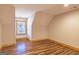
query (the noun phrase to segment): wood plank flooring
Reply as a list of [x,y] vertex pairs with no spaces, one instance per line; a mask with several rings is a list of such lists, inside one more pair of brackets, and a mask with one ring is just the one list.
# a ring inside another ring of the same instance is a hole
[[27,41],[23,40],[25,41],[17,41],[17,44],[13,46],[5,48],[2,49],[2,52],[4,52],[9,55],[79,55],[79,51],[77,51],[68,47],[66,47],[54,41],[47,39],[46,40],[32,41],[34,42]]

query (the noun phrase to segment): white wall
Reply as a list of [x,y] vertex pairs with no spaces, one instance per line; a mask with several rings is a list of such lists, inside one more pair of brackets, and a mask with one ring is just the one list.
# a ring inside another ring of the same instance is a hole
[[79,10],[75,10],[77,11],[74,11],[62,14],[57,16],[53,18],[48,28],[49,28],[49,38],[57,41],[60,42],[73,46],[78,48],[79,46]]
[[15,7],[15,14],[16,12],[15,16],[17,17],[21,17],[28,18],[32,16],[36,11],[34,10],[27,9]]
[[0,13],[1,11],[0,15],[0,19],[1,23],[0,21],[1,27],[1,33],[2,31],[1,35],[1,39],[2,43],[1,41],[2,45],[2,46],[11,45],[16,43],[15,34],[15,10],[13,6],[11,5],[0,5]]
[[35,40],[44,39],[48,38],[48,30],[47,26],[49,23],[52,17],[53,16],[49,14],[44,12],[39,11],[39,12],[36,13],[35,16],[33,23],[32,27],[33,25],[32,30],[32,39]]
[[27,23],[27,35],[30,40],[32,40],[32,26],[34,19],[35,14],[32,15],[32,16],[28,18]]

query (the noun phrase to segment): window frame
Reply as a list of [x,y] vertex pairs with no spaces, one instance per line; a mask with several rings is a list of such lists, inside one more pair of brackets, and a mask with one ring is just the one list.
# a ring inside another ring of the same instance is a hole
[[[16,35],[26,35],[27,33],[27,19],[25,18],[16,18],[16,31]],[[17,31],[19,30],[17,28],[18,24],[17,23],[20,22],[25,22],[25,33],[18,33]],[[24,20],[17,20],[18,19],[26,19]]]

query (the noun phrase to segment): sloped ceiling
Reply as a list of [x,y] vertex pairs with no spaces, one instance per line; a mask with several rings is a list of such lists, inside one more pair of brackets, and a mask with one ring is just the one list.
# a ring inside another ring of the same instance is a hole
[[64,7],[64,4],[18,4],[14,5],[17,11],[18,10],[24,10],[37,11],[42,11],[50,13],[54,15],[59,14],[63,12],[66,12],[74,9],[79,8],[79,5],[77,4],[72,5],[71,3],[68,7]]
[[[72,5],[71,3],[68,7],[64,7],[64,4],[16,4],[14,5],[16,12],[16,17],[30,17],[36,13],[39,13],[37,12],[41,11],[45,13],[50,14],[53,16],[66,12],[79,8],[79,5],[78,4]],[[44,21],[46,22],[46,20],[41,20]],[[51,18],[50,22],[52,20]],[[48,25],[48,22],[47,23]],[[46,23],[45,22],[45,24],[46,24]]]

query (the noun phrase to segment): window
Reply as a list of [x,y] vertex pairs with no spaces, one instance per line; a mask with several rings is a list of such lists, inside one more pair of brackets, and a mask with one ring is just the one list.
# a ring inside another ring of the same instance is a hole
[[26,34],[26,24],[27,26],[26,22],[26,18],[25,20],[23,19],[17,19],[16,22],[16,33],[19,34]]

